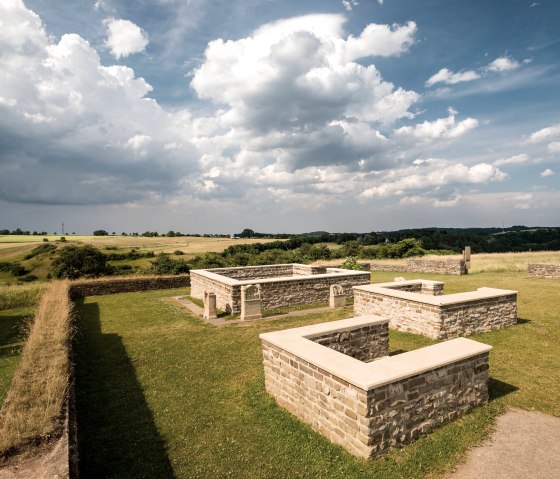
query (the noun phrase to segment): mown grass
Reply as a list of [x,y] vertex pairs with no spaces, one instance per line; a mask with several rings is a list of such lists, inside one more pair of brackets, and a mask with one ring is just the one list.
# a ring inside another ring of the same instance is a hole
[[35,314],[10,387],[0,413],[0,457],[42,440],[51,438],[61,432],[62,414],[67,392],[69,364],[68,350],[70,335],[70,325],[71,305],[68,295],[68,282],[53,282],[43,296]]
[[[524,320],[514,327],[474,337],[494,347],[491,357],[491,403],[380,460],[368,461],[357,459],[326,440],[279,407],[265,392],[259,333],[349,317],[352,309],[273,321],[265,319],[245,325],[216,328],[205,324],[165,298],[185,293],[181,290],[125,294],[87,298],[79,305],[79,329],[75,346],[77,361],[77,397],[80,443],[81,470],[83,477],[270,478],[397,478],[437,477],[457,463],[469,447],[481,441],[490,430],[496,417],[509,404],[528,409],[532,408],[560,416],[560,372],[558,365],[560,350],[557,296],[559,281],[530,280],[520,273],[483,273],[464,277],[421,275],[446,281],[446,292],[464,291],[483,286],[492,286],[519,290],[519,316]],[[396,352],[414,349],[430,343],[428,339],[392,331],[390,335],[391,351]],[[377,281],[392,280],[393,273],[376,273],[371,276]]]

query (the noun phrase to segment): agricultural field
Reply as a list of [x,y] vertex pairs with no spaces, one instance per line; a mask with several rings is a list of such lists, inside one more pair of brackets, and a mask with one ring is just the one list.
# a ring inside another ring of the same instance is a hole
[[[81,473],[83,477],[268,478],[402,478],[439,477],[460,461],[468,448],[481,442],[491,429],[497,416],[509,405],[560,416],[560,372],[557,367],[560,350],[557,297],[560,280],[530,279],[510,265],[511,272],[482,272],[466,276],[421,275],[426,278],[445,281],[446,294],[489,286],[519,291],[517,326],[471,337],[493,346],[490,361],[490,403],[404,448],[375,461],[357,459],[332,444],[277,406],[265,391],[259,333],[351,317],[352,307],[327,313],[275,320],[268,319],[218,328],[205,324],[172,300],[171,296],[188,293],[187,289],[91,297],[78,302],[75,345],[77,404],[80,446]],[[423,337],[390,331],[390,344],[392,352],[411,350],[432,343]],[[391,281],[394,273],[372,273],[372,282]],[[406,279],[418,278],[418,274],[405,274]]]

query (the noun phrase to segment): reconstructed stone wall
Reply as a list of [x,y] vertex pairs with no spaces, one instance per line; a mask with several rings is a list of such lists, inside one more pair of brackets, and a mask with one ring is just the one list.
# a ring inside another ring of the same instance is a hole
[[[190,274],[191,278],[191,297],[203,300],[205,292],[212,292],[216,294],[216,307],[224,311],[235,313],[239,313],[241,309],[240,305],[241,297],[241,289],[225,282],[219,278],[210,278],[193,270]],[[234,305],[239,309],[231,309]]]
[[281,332],[261,334],[266,388],[278,403],[333,442],[342,446],[355,455],[362,457],[374,457],[407,443],[419,436],[455,419],[488,400],[488,351],[492,348],[464,338],[453,340],[418,350],[365,363],[335,351],[325,353],[324,348],[308,350],[303,337],[297,343],[292,336],[284,348],[277,335],[290,334],[290,329]]
[[437,260],[409,259],[403,264],[378,263],[374,262],[370,263],[370,270],[375,271],[406,272],[429,273],[459,275],[463,275],[468,273],[465,262],[464,260],[447,259]]
[[[241,268],[227,268],[191,271],[191,297],[202,299],[205,291],[216,293],[216,304],[219,309],[236,314],[241,312],[241,287],[250,284],[259,284],[261,289],[261,302],[263,310],[269,310],[283,307],[329,301],[330,285],[337,284],[342,286],[345,295],[352,296],[353,292],[352,286],[370,284],[370,274],[330,268],[301,265],[275,265],[268,267],[259,267],[259,277],[246,277],[242,280],[223,276],[223,270],[230,275],[230,270],[234,270],[236,275],[242,278]],[[248,276],[255,276],[255,268],[251,267]],[[280,273],[289,269],[288,274],[282,277],[276,276]],[[292,276],[294,270],[305,273]],[[275,276],[267,277],[262,276],[263,272]]]
[[136,278],[137,277],[94,280],[82,280],[73,282],[70,287],[70,296],[72,300],[80,297],[131,292],[188,287],[190,284],[190,275],[178,275],[176,276],[159,276]]
[[374,360],[388,355],[389,339],[388,322],[375,323],[348,330],[336,330],[314,336],[307,337],[312,341],[319,344],[364,362],[370,362]]
[[326,274],[327,270],[326,266],[317,266],[298,264],[294,264],[292,274],[294,276],[305,276],[317,274]]
[[370,284],[370,273],[362,273],[364,274],[350,276],[330,275],[318,277],[316,276],[301,276],[289,281],[259,282],[261,286],[261,294],[263,310],[268,310],[296,305],[316,303],[329,301],[330,291],[330,286],[334,284],[338,284],[342,286],[345,295],[349,296],[353,295],[353,286],[359,285]]
[[293,264],[281,264],[279,265],[249,266],[245,267],[217,268],[211,270],[213,273],[233,279],[241,281],[256,279],[280,277],[285,276],[291,276],[293,273]]
[[443,296],[436,295],[433,299],[426,295],[403,292],[408,294],[394,294],[390,291],[398,288],[399,283],[391,283],[387,285],[374,285],[354,288],[354,312],[355,316],[368,315],[376,315],[389,318],[391,328],[422,335],[435,339],[449,339],[502,328],[517,324],[517,294],[513,291],[480,288],[474,292]]
[[528,276],[533,278],[556,279],[560,279],[560,264],[528,264]]

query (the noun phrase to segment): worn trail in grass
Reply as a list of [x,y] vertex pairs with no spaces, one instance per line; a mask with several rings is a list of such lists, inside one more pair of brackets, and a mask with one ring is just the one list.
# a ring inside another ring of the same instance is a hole
[[[463,291],[485,286],[519,289],[519,316],[526,321],[513,328],[477,336],[476,339],[495,346],[491,358],[491,401],[488,405],[386,457],[375,461],[358,460],[327,441],[277,406],[264,390],[259,333],[348,317],[352,309],[317,316],[311,315],[278,321],[263,320],[246,325],[217,328],[206,325],[166,298],[186,292],[182,290],[135,293],[89,298],[79,305],[78,333],[75,341],[81,470],[82,477],[273,478],[400,478],[436,476],[457,462],[468,447],[480,441],[490,429],[495,418],[508,403],[560,415],[560,382],[557,359],[560,355],[557,293],[560,281],[527,280],[521,273],[503,274],[486,273],[465,277],[426,276],[446,281],[446,292]],[[412,350],[431,342],[416,336],[391,332],[390,342],[392,351]],[[390,280],[394,275],[375,273],[374,282]]]

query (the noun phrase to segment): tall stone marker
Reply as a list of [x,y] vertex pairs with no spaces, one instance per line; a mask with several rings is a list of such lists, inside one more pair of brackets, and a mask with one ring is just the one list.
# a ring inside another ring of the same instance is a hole
[[344,294],[344,290],[342,286],[338,284],[334,284],[330,286],[329,306],[332,309],[346,306],[346,295]]
[[466,269],[469,270],[470,268],[471,251],[471,247],[466,245],[463,251],[463,258],[465,262]]
[[241,320],[247,320],[262,319],[262,310],[261,289],[260,285],[241,286]]
[[216,297],[215,293],[205,291],[204,296],[204,306],[203,319],[208,320],[217,318]]

